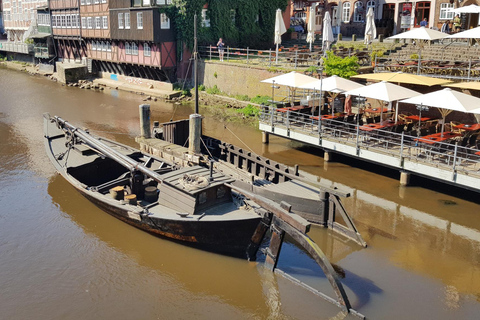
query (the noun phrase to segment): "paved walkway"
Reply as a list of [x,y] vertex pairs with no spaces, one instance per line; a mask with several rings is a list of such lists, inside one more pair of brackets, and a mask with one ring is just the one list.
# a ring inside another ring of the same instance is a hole
[[142,86],[109,79],[101,78],[93,79],[93,83],[106,86],[111,88],[137,93],[142,93],[149,96],[162,98],[167,99],[171,99],[177,97],[181,95],[181,91],[171,90],[152,89]]

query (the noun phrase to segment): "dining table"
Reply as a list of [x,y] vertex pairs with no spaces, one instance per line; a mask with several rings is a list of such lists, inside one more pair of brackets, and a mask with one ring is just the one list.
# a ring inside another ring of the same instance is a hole
[[455,129],[465,130],[468,131],[475,131],[480,130],[480,123],[475,123],[477,124],[462,124],[455,126]]
[[439,133],[428,135],[421,137],[415,139],[415,141],[431,145],[439,142],[443,142],[450,139],[460,136],[462,135],[460,134],[451,132],[447,131],[448,132]]
[[387,120],[380,122],[376,123],[366,124],[359,127],[360,130],[365,131],[370,131],[382,129],[395,126],[396,125],[401,123],[397,122],[396,122],[392,120]]
[[416,121],[427,121],[432,119],[429,117],[421,117],[421,118],[417,115],[410,115],[404,118],[407,120]]

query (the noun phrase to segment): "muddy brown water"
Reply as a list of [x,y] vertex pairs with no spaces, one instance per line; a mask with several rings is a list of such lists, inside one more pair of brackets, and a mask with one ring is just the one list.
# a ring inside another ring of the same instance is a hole
[[[42,112],[60,116],[76,125],[90,128],[92,132],[132,145],[139,130],[138,105],[143,103],[141,96],[112,90],[97,92],[65,87],[45,79],[6,69],[0,69],[0,319],[345,319],[336,307],[278,275],[264,269],[261,255],[258,262],[251,262],[200,251],[149,235],[117,220],[97,208],[81,196],[60,176],[56,174],[45,153],[42,138]],[[320,228],[313,228],[310,235],[344,274],[342,282],[355,309],[371,319],[477,319],[480,312],[480,211],[476,196],[463,197],[461,191],[444,192],[449,187],[434,190],[416,186],[400,188],[395,173],[377,174],[380,169],[370,165],[368,171],[352,162],[332,162],[325,165],[319,151],[273,136],[268,146],[262,145],[260,132],[251,127],[228,123],[207,116],[204,132],[289,165],[299,164],[302,169],[319,176],[322,182],[349,191],[353,196],[343,201],[369,246],[361,248]],[[306,254],[291,243],[287,243],[281,253],[279,268],[332,296],[332,291],[320,269]],[[192,110],[191,106],[178,106],[162,102],[151,102],[153,120],[185,119]]]

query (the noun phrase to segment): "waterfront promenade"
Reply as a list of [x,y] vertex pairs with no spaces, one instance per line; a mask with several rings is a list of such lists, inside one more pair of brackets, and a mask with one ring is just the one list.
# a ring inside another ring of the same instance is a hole
[[324,117],[320,119],[304,113],[294,111],[280,112],[274,107],[264,107],[260,115],[259,128],[263,133],[263,140],[267,143],[270,134],[302,142],[306,144],[318,147],[325,151],[325,161],[330,161],[335,153],[341,154],[398,170],[400,174],[400,181],[404,186],[408,184],[410,173],[445,183],[480,192],[480,150],[475,146],[471,146],[465,136],[457,135],[449,135],[439,138],[424,138],[404,132],[399,133],[392,131],[395,126],[383,125],[368,127],[346,121],[348,117]]

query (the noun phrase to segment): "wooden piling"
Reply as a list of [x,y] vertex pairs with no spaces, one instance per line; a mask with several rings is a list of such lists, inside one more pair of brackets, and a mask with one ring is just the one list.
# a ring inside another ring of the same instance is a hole
[[140,106],[139,104],[140,122],[140,126],[141,134],[140,132],[141,137],[143,137],[147,139],[151,138],[150,121],[150,105],[146,104],[141,104]]
[[190,123],[189,124],[189,153],[192,154],[200,154],[200,143],[202,128],[202,119],[200,114],[191,114],[189,118]]
[[400,185],[405,186],[409,185],[410,175],[410,173],[403,171],[401,171],[400,174]]

